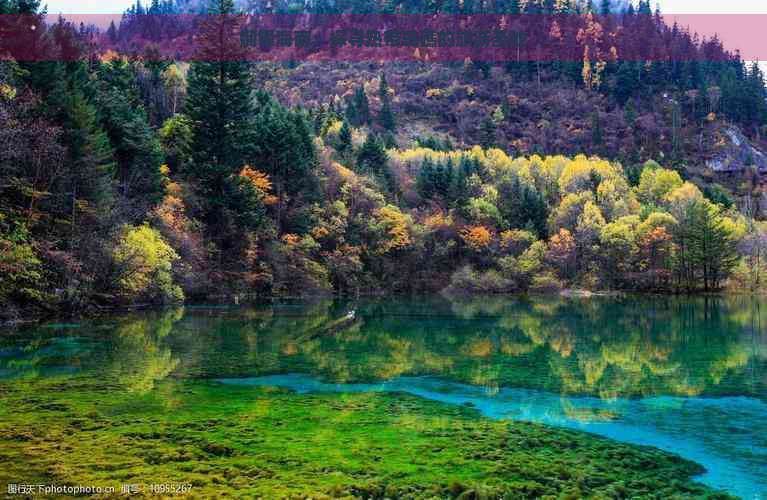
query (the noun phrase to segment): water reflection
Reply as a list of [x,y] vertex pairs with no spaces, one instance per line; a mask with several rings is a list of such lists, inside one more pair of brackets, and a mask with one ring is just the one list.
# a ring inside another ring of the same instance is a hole
[[0,337],[0,378],[21,378],[30,379],[64,374],[75,375],[96,375],[109,384],[117,384],[128,392],[140,394],[153,390],[156,382],[169,376],[179,364],[179,359],[164,341],[173,331],[174,325],[185,316],[182,307],[159,312],[130,314],[114,319],[81,324],[75,331],[71,325],[50,324]]
[[122,318],[114,324],[111,330],[110,344],[111,350],[108,363],[103,367],[103,376],[110,380],[120,383],[130,392],[141,394],[146,393],[153,389],[156,382],[167,378],[179,365],[179,359],[163,341],[172,333],[174,325],[184,316],[184,308],[175,308],[158,314],[142,315],[134,315]]
[[[479,299],[457,302],[431,298],[407,301],[372,301],[353,305],[328,302],[306,308],[285,306],[250,314],[253,318],[208,316],[180,325],[174,350],[189,350],[196,355],[181,354],[183,376],[231,377],[290,372],[312,373],[327,382],[344,383],[383,381],[406,375],[430,375],[483,387],[490,394],[502,387],[536,388],[568,395],[589,394],[607,398],[661,395],[743,394],[761,396],[765,394],[765,362],[767,358],[767,338],[761,325],[765,324],[765,309],[758,300],[743,297],[722,299],[634,298],[619,300],[541,300]],[[350,308],[357,309],[356,321],[337,330],[326,327]]]
[[[620,397],[724,395],[748,395],[763,398],[767,392],[767,305],[752,297],[703,298],[535,299],[486,298],[458,301],[435,298],[378,300],[350,303],[329,300],[312,303],[280,304],[249,308],[180,308],[151,313],[137,313],[69,328],[35,328],[4,337],[0,344],[0,377],[36,377],[65,372],[93,371],[138,393],[150,391],[157,381],[167,377],[200,378],[239,377],[298,372],[311,374],[328,383],[351,383],[385,381],[402,376],[428,375],[481,387],[489,395],[504,387],[540,389],[565,395],[593,395],[608,400]],[[349,309],[356,309],[355,319],[344,320]]]

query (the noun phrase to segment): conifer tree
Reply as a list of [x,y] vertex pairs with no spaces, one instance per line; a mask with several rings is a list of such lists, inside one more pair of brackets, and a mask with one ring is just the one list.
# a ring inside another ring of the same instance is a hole
[[434,176],[435,175],[433,162],[427,155],[423,160],[419,169],[417,180],[417,188],[420,195],[425,199],[429,199],[433,197],[435,193]]
[[481,125],[479,133],[480,133],[480,144],[483,148],[487,149],[496,146],[496,127],[492,120],[489,117],[484,119]]
[[360,150],[357,159],[357,168],[362,173],[371,173],[378,174],[382,173],[387,166],[388,157],[383,144],[376,135],[371,133],[367,137]]
[[201,27],[196,50],[196,60],[191,64],[188,82],[188,96],[186,102],[186,114],[192,122],[193,173],[199,182],[199,188],[209,206],[207,215],[215,219],[220,211],[226,204],[226,179],[241,169],[252,150],[248,132],[252,124],[251,81],[248,64],[244,61],[245,53],[239,38],[239,30],[243,20],[242,16],[235,15],[232,0],[215,0],[210,11],[218,15],[208,16]]
[[310,199],[316,196],[317,182],[315,171],[317,160],[310,129],[306,119],[302,113],[289,111],[265,93],[259,93],[258,98],[258,109],[254,119],[252,133],[250,139],[253,145],[253,164],[269,175],[274,184],[274,191],[277,198],[276,215],[276,222],[278,229],[282,227],[285,213],[290,207],[290,202],[296,202],[299,198]]
[[447,161],[448,162],[439,164],[436,172],[436,184],[435,186],[436,190],[443,199],[447,199],[450,193],[450,188],[452,184],[453,170],[453,165],[452,161],[449,157]]
[[677,275],[682,285],[690,291],[701,289],[707,291],[716,290],[733,269],[738,259],[736,243],[731,231],[725,223],[719,208],[706,200],[694,201],[688,205],[677,227],[674,237],[677,248],[675,256]]
[[[1,0],[0,5],[0,45],[6,54],[5,61],[9,55],[12,60],[26,61],[57,60],[61,55],[53,56],[52,49],[46,28],[45,10],[40,8],[41,0]],[[24,19],[22,23],[14,15],[23,15]],[[50,53],[50,59],[43,56]],[[13,14],[7,16],[2,14]]]
[[352,136],[351,129],[347,121],[344,121],[340,130],[338,138],[338,144],[336,149],[342,156],[351,152],[352,148]]
[[56,72],[62,80],[51,82],[53,86],[47,94],[50,113],[63,128],[62,143],[67,149],[67,158],[68,172],[65,182],[57,186],[70,212],[68,216],[74,233],[78,223],[78,207],[84,207],[83,201],[98,215],[105,218],[113,201],[112,179],[115,171],[113,151],[106,133],[99,123],[96,105],[87,97],[95,92],[87,73],[86,63],[77,62],[61,66],[57,63],[39,63],[44,66],[49,64],[54,68],[61,68],[61,72]]
[[464,156],[462,156],[456,173],[452,177],[451,187],[449,191],[449,198],[452,204],[456,208],[462,208],[468,201],[469,196],[468,189],[468,180],[474,171],[471,161]]
[[115,26],[114,21],[110,21],[110,25],[107,31],[107,35],[109,39],[114,44],[117,40],[117,31]]
[[98,100],[102,124],[108,135],[114,150],[117,167],[117,177],[122,193],[132,198],[141,198],[145,202],[152,204],[158,201],[164,189],[163,175],[159,172],[162,161],[162,151],[159,139],[150,126],[144,108],[140,105],[135,74],[126,62],[118,60],[101,64],[98,71],[101,87]]
[[634,103],[632,99],[631,99],[626,102],[624,109],[624,119],[629,129],[633,129],[636,124],[636,117],[637,119]]
[[592,145],[596,147],[602,145],[603,141],[603,134],[602,127],[600,119],[599,113],[596,109],[592,114],[591,129],[592,127]]
[[386,79],[385,74],[382,73],[380,78],[379,95],[381,100],[382,106],[379,116],[379,123],[384,129],[390,132],[394,132],[396,125],[394,114],[391,108],[390,96],[388,91],[389,89]]
[[671,109],[671,147],[672,149],[671,154],[673,161],[680,161],[683,153],[683,141],[681,127],[682,127],[680,106],[674,102]]
[[767,122],[767,93],[765,89],[765,83],[763,74],[757,62],[755,60],[746,72],[747,74],[744,83],[743,99],[748,103],[745,107],[742,118],[746,125],[755,129],[758,137],[760,132],[760,124]]
[[95,109],[80,92],[74,91],[66,103],[67,120],[65,126],[64,142],[67,146],[71,172],[68,177],[69,185],[68,191],[72,200],[72,222],[77,225],[76,207],[78,199],[85,200],[100,214],[105,214],[112,201],[112,189],[111,180],[115,167],[111,148],[106,133],[99,126]]
[[634,93],[638,86],[636,65],[630,61],[620,61],[618,65],[615,78],[615,88],[613,92],[617,101],[621,104],[625,103]]
[[383,138],[383,142],[386,148],[391,149],[393,149],[397,147],[397,145],[395,137],[393,133],[389,131],[384,134]]
[[509,182],[504,182],[499,185],[499,193],[501,201],[499,208],[503,217],[511,228],[522,228],[531,227],[540,237],[544,237],[546,233],[546,223],[548,215],[548,211],[544,197],[534,188],[528,186],[515,177]]
[[369,125],[371,121],[369,103],[363,87],[361,86],[356,89],[351,102],[347,107],[347,117],[353,125],[358,126]]
[[371,132],[366,139],[357,156],[357,169],[360,173],[367,174],[371,174],[378,179],[384,189],[390,192],[394,190],[395,186],[393,177],[388,165],[388,154],[386,153],[385,146],[381,138]]

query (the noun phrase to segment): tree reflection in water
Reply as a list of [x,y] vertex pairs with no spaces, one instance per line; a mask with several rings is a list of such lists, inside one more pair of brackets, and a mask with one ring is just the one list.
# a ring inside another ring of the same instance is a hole
[[[156,312],[141,312],[81,325],[78,329],[37,328],[6,338],[0,348],[0,377],[41,376],[56,370],[92,370],[136,393],[145,393],[165,377],[196,378],[239,377],[295,372],[318,375],[323,381],[341,383],[386,381],[400,376],[430,375],[483,387],[491,395],[501,387],[525,387],[568,395],[589,394],[608,399],[668,394],[681,396],[741,394],[763,397],[767,386],[767,308],[758,298],[740,296],[699,298],[665,297],[588,298],[515,298],[493,297],[453,300],[440,297],[355,301],[327,300],[309,303],[285,303],[243,308],[179,308]],[[338,323],[353,308],[357,313],[351,321]]]

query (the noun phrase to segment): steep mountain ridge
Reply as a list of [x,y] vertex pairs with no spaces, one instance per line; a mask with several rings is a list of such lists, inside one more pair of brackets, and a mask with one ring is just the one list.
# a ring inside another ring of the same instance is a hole
[[[670,107],[676,105],[667,92],[643,102],[642,109],[631,122],[630,113],[599,92],[545,75],[540,85],[502,67],[491,67],[486,76],[474,64],[446,63],[325,63],[303,62],[292,68],[266,63],[256,70],[257,82],[287,106],[311,109],[336,109],[342,116],[356,89],[363,88],[374,114],[381,108],[377,92],[380,75],[386,73],[394,108],[402,125],[397,129],[396,144],[405,147],[429,134],[463,148],[488,142],[512,155],[553,154],[573,155],[584,153],[615,159],[630,167],[652,159],[665,164],[673,163],[681,174],[702,187],[719,183],[741,202],[748,196],[760,217],[767,217],[765,175],[767,171],[767,143],[756,136],[749,140],[738,125],[712,112],[700,121],[684,120],[675,128]],[[493,138],[483,137],[483,121],[492,122]],[[674,134],[679,134],[682,152],[674,158]],[[601,140],[595,144],[595,127],[601,128]]]

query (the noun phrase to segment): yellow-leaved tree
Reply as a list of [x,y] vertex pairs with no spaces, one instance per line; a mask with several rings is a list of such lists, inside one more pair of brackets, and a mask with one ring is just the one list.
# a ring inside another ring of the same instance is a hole
[[683,185],[683,181],[680,175],[675,171],[662,168],[655,162],[649,161],[645,163],[640,178],[640,182],[636,189],[640,201],[645,204],[649,204],[660,205],[670,193]]
[[182,301],[184,297],[183,290],[173,282],[172,265],[179,257],[174,249],[164,240],[159,232],[147,224],[139,226],[124,225],[121,230],[114,247],[113,256],[115,282],[120,295],[130,301],[144,299],[159,302],[175,302]]
[[393,250],[401,249],[410,245],[411,241],[409,229],[410,217],[402,213],[399,208],[393,205],[386,205],[377,210],[376,214],[378,219],[378,224],[387,236],[381,243],[379,247],[379,252],[383,254]]

